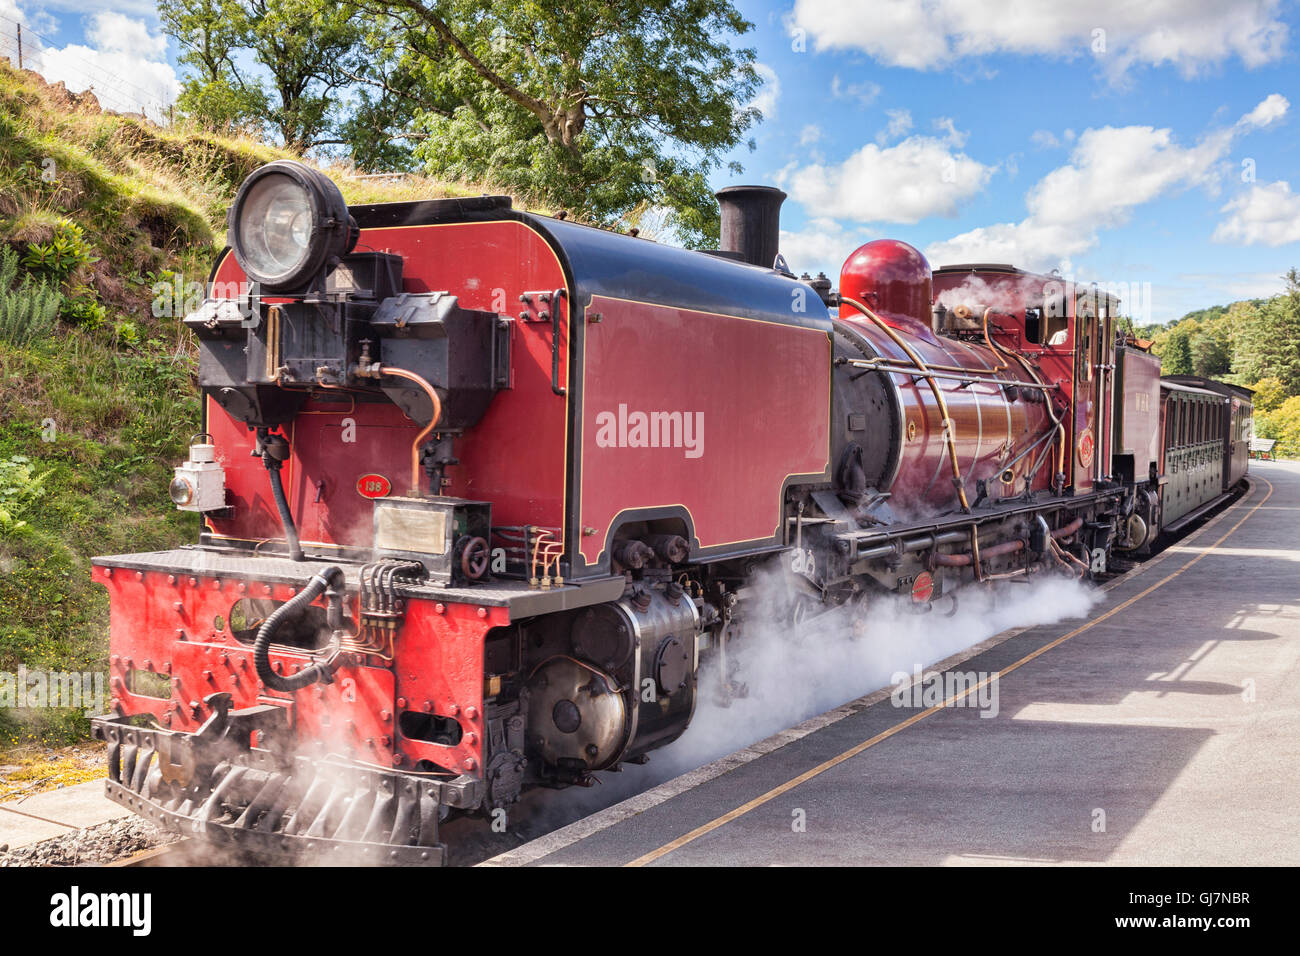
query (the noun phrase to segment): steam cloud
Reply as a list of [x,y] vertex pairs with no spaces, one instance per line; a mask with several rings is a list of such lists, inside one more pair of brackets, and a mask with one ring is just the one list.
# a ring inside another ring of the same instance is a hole
[[950,310],[959,305],[967,305],[976,317],[982,316],[985,309],[990,308],[999,313],[1014,313],[1024,309],[1027,290],[1018,283],[1002,283],[994,285],[976,276],[970,276],[961,285],[940,292],[937,298],[942,307]]
[[734,677],[748,685],[748,695],[724,707],[710,693],[716,679],[716,658],[700,671],[700,699],[691,725],[678,741],[652,754],[649,765],[627,766],[621,774],[599,774],[602,785],[593,789],[549,792],[530,808],[547,820],[530,820],[533,834],[603,807],[703,765],[890,684],[891,675],[929,666],[1009,628],[1043,625],[1086,615],[1101,598],[1101,593],[1071,577],[1048,572],[1026,584],[1010,581],[960,588],[955,615],[946,616],[947,598],[939,598],[932,612],[919,615],[902,601],[879,601],[868,609],[843,607],[818,616],[800,627],[779,626],[763,613],[781,603],[783,583],[760,579],[759,612],[748,619],[745,640],[729,647],[729,654],[740,666]]

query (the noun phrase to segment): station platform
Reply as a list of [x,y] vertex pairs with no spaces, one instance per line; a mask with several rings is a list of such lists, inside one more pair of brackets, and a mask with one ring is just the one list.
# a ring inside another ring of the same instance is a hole
[[[1300,464],[1252,461],[1250,489],[1241,499],[1161,555],[1107,585],[1103,601],[1085,619],[1007,632],[933,668],[961,678],[954,693],[929,706],[922,695],[899,702],[889,687],[483,862],[493,866],[633,865],[679,866],[846,865],[1296,865],[1300,860],[1292,781],[1300,778]],[[996,688],[997,716],[968,704]]]
[[78,830],[130,815],[130,811],[106,798],[104,780],[93,780],[80,784],[35,794],[24,799],[0,803],[0,846],[13,850],[44,840],[66,835]]

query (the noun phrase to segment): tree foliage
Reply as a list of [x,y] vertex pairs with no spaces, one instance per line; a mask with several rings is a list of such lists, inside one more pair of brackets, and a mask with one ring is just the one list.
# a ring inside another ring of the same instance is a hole
[[1286,291],[1243,313],[1234,333],[1234,369],[1251,382],[1267,377],[1279,379],[1288,396],[1300,395],[1300,272],[1293,268],[1286,275]]
[[179,62],[190,69],[177,102],[183,113],[214,127],[258,127],[273,132],[285,147],[298,152],[343,141],[332,134],[339,113],[338,90],[348,81],[349,67],[358,54],[362,31],[354,8],[321,0],[158,0],[159,15],[165,32],[177,40],[183,50]]
[[759,84],[752,50],[733,42],[753,29],[728,0],[572,0],[563,4],[469,0],[357,0],[342,4],[321,0],[159,0],[164,28],[183,45],[182,63],[189,68],[181,101],[185,111],[214,123],[265,125],[291,149],[341,145],[363,170],[419,168],[439,178],[484,183],[607,225],[651,212],[688,245],[717,241],[717,211],[708,180],[762,115],[750,104]]
[[1292,396],[1273,409],[1262,413],[1257,410],[1255,416],[1255,434],[1259,437],[1277,441],[1272,453],[1277,457],[1290,458],[1300,457],[1300,396]]
[[694,243],[716,240],[717,211],[706,177],[761,116],[749,104],[758,85],[752,49],[737,49],[728,42],[753,28],[726,0],[590,0],[559,5],[473,2],[469,0],[368,0],[366,6],[392,20],[389,60],[405,61],[420,81],[406,94],[419,137],[414,153],[428,172],[437,176],[486,182],[549,202],[591,220],[606,223],[655,206],[668,209],[679,237]]
[[1152,349],[1161,358],[1162,372],[1167,375],[1187,375],[1194,374],[1193,359],[1190,336],[1186,328],[1176,327],[1162,336],[1158,336]]

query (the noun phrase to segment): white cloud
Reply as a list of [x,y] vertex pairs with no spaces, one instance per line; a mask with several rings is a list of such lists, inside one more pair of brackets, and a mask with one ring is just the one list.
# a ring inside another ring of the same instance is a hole
[[1268,126],[1285,115],[1289,109],[1289,101],[1282,95],[1273,93],[1260,102],[1251,112],[1242,117],[1239,124],[1259,128]]
[[[41,74],[49,83],[64,82],[69,90],[78,93],[91,90],[103,108],[125,113],[144,113],[158,120],[179,92],[179,82],[174,70],[166,60],[167,41],[165,36],[151,31],[145,21],[112,11],[104,11],[101,5],[85,29],[85,43],[72,43],[63,47],[43,46],[36,37],[24,38],[24,64]],[[23,19],[22,10],[15,0],[0,0],[0,15]],[[70,9],[83,9],[73,3]]]
[[1027,216],[1018,223],[1001,223],[977,228],[927,247],[926,254],[936,264],[972,261],[1002,261],[1033,269],[1055,267],[1061,259],[1088,251],[1099,243],[1099,231],[1125,224],[1137,207],[1172,191],[1198,186],[1217,189],[1222,164],[1235,137],[1247,127],[1240,121],[1233,127],[1208,133],[1194,146],[1184,147],[1175,142],[1171,131],[1148,126],[1108,127],[1086,130],[1080,135],[1067,164],[1049,172],[1026,195]]
[[953,119],[947,117],[940,117],[933,121],[933,126],[936,131],[943,133],[943,139],[957,149],[963,148],[969,136],[968,132],[956,130]]
[[1277,246],[1300,241],[1300,195],[1292,192],[1288,182],[1279,181],[1269,184],[1257,185],[1228,203],[1219,211],[1230,214],[1216,228],[1212,236],[1213,241],[1224,243]]
[[795,273],[807,272],[812,276],[822,271],[831,278],[834,285],[838,286],[839,270],[848,253],[866,241],[866,237],[847,229],[831,218],[813,218],[798,232],[781,230],[779,248]]
[[927,136],[912,136],[890,147],[870,142],[837,166],[816,163],[783,171],[777,179],[812,216],[833,216],[864,222],[914,223],[931,216],[955,216],[960,205],[983,188],[995,170],[960,152],[954,152],[948,142]]
[[88,41],[105,52],[137,54],[151,60],[166,54],[167,40],[163,33],[151,34],[146,24],[142,20],[133,19],[116,12],[104,12],[95,15],[86,33]]
[[25,10],[19,6],[18,0],[0,0],[0,56],[8,56],[16,65],[17,41],[15,23],[22,25],[24,32],[24,55],[34,39],[31,33],[52,31],[57,28],[57,23],[43,10]]
[[913,125],[913,121],[910,111],[903,109],[890,109],[885,111],[889,119],[887,126],[877,134],[876,141],[881,144],[897,138],[909,131]]
[[1247,68],[1278,60],[1284,52],[1288,28],[1279,16],[1280,0],[1169,0],[1140,4],[1127,0],[1095,0],[1086,4],[1064,4],[1054,0],[1022,0],[1011,5],[1002,0],[833,0],[796,0],[787,28],[804,30],[818,49],[861,50],[887,65],[924,70],[945,68],[966,57],[1005,55],[1091,56],[1117,77],[1133,64],[1172,65],[1188,76],[1237,56]]
[[1223,300],[1266,298],[1282,292],[1285,282],[1279,274],[1266,272],[1248,273],[1215,273],[1181,274],[1176,278],[1182,281],[1198,285],[1201,290],[1181,314],[1214,299],[1216,294],[1223,296]]
[[1031,141],[1037,146],[1041,148],[1058,148],[1062,146],[1062,142],[1051,131],[1045,130],[1036,130],[1030,137]]
[[[105,0],[43,0],[41,5],[47,8],[91,14],[104,11]],[[157,0],[112,0],[112,5],[117,11],[127,14],[133,14],[141,18],[155,19],[157,15]]]
[[843,83],[837,73],[832,79],[831,88],[831,96],[836,99],[848,99],[855,100],[863,106],[869,106],[876,100],[882,91],[882,86],[870,81],[865,81],[858,83]]
[[822,137],[822,131],[820,127],[815,124],[810,124],[803,127],[800,134],[799,141],[799,146],[805,146],[814,144],[820,141]]
[[774,119],[777,114],[777,108],[781,90],[780,80],[775,71],[769,65],[759,62],[754,62],[754,68],[761,79],[762,84],[750,105],[757,108],[762,114],[765,119]]

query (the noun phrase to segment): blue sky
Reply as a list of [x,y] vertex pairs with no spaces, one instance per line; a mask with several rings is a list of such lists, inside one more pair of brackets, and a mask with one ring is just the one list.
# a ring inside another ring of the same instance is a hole
[[[854,247],[873,238],[898,237],[922,249],[935,265],[968,261],[1007,262],[1128,289],[1137,318],[1164,322],[1191,309],[1281,290],[1281,274],[1300,263],[1300,151],[1297,147],[1299,11],[1281,0],[1151,0],[1094,0],[1084,5],[996,0],[796,0],[775,4],[736,0],[749,20],[765,85],[757,101],[767,118],[753,133],[758,149],[736,153],[745,173],[717,175],[716,187],[739,182],[777,183],[790,194],[783,211],[783,251],[794,269],[834,273]],[[158,109],[175,94],[175,50],[160,38],[152,0],[0,0],[0,38],[20,19],[49,41],[39,53],[45,73],[78,89],[90,78],[107,106]]]

